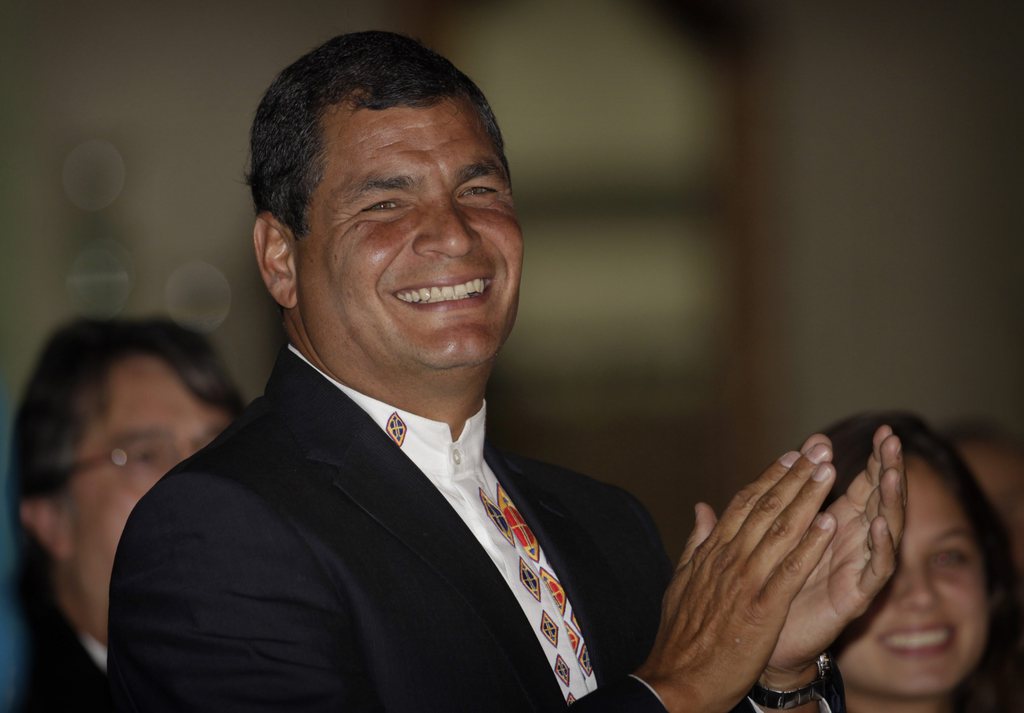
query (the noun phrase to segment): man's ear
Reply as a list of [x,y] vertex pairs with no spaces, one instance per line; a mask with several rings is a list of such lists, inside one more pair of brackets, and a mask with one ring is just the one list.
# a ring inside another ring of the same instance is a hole
[[253,238],[258,267],[264,282],[273,299],[283,308],[290,309],[296,306],[295,239],[290,229],[265,210],[256,217],[253,233]]
[[71,520],[70,503],[61,494],[56,495],[28,497],[22,499],[19,510],[20,518],[23,527],[32,536],[54,561],[60,561],[69,557],[74,552],[74,540]]

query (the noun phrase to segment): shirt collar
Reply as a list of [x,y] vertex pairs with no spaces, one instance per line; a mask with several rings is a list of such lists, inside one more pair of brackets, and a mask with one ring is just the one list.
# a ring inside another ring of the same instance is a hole
[[78,636],[81,643],[86,652],[97,667],[105,673],[107,672],[107,647],[85,632],[78,632]]
[[479,471],[483,466],[483,452],[485,436],[486,400],[480,410],[467,421],[458,440],[452,441],[450,425],[401,410],[358,391],[334,379],[315,366],[290,343],[288,348],[318,373],[353,400],[425,474],[433,478],[451,476],[450,464],[454,453],[458,451],[461,471]]

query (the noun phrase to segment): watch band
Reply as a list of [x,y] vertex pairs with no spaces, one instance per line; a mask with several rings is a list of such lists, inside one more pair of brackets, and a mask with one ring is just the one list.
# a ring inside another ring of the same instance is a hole
[[749,694],[749,698],[760,706],[772,709],[781,710],[791,709],[818,700],[823,700],[826,696],[826,689],[831,682],[832,660],[828,652],[823,652],[817,659],[818,676],[815,680],[805,686],[796,689],[783,691],[768,688],[756,683]]

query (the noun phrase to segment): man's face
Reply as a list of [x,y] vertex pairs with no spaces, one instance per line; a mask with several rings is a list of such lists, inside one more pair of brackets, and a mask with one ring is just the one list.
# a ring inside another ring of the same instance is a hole
[[70,477],[66,491],[22,504],[24,522],[52,557],[56,600],[73,624],[103,643],[106,639],[107,596],[116,547],[130,512],[144,493],[173,465],[202,447],[227,425],[231,414],[197,400],[165,362],[150,356],[129,356],[115,363],[110,370],[101,396],[99,409],[92,414],[75,449],[76,468]]
[[294,305],[274,294],[287,309],[285,321],[293,343],[318,367],[352,387],[398,406],[410,390],[422,389],[454,375],[485,375],[515,322],[522,257],[522,240],[508,181],[500,159],[469,102],[445,101],[428,108],[400,107],[377,111],[339,106],[328,112],[323,122],[325,168],[309,204],[310,233],[294,242]]

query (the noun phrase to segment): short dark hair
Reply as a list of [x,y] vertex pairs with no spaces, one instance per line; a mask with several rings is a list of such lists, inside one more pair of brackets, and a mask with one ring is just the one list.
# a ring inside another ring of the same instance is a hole
[[508,168],[502,136],[493,113],[481,89],[449,61],[410,37],[388,32],[368,31],[337,36],[316,48],[283,70],[269,87],[257,108],[251,131],[250,164],[247,177],[256,212],[268,211],[300,237],[309,232],[307,209],[311,195],[321,179],[324,164],[322,122],[326,109],[345,102],[355,109],[381,110],[398,106],[430,107],[446,99],[466,99],[472,104],[508,175]]
[[861,413],[836,423],[823,432],[832,439],[837,477],[827,502],[833,501],[845,492],[850,483],[864,467],[872,448],[872,436],[881,425],[889,425],[901,441],[904,456],[918,456],[934,469],[960,505],[975,534],[984,560],[987,590],[991,609],[986,650],[977,670],[956,688],[957,710],[975,710],[967,704],[978,701],[997,702],[1004,704],[991,710],[1010,710],[1014,705],[1011,690],[1013,654],[1019,638],[1020,616],[1015,595],[1015,577],[1009,538],[1004,524],[952,444],[915,414],[901,411]]
[[75,447],[90,418],[102,404],[103,387],[112,366],[127,357],[145,355],[159,358],[172,368],[188,390],[199,400],[235,415],[242,409],[242,399],[206,338],[167,320],[159,319],[101,321],[80,319],[63,326],[50,337],[35,368],[16,416],[14,431],[15,468],[23,497],[55,493],[65,487],[71,474]]

